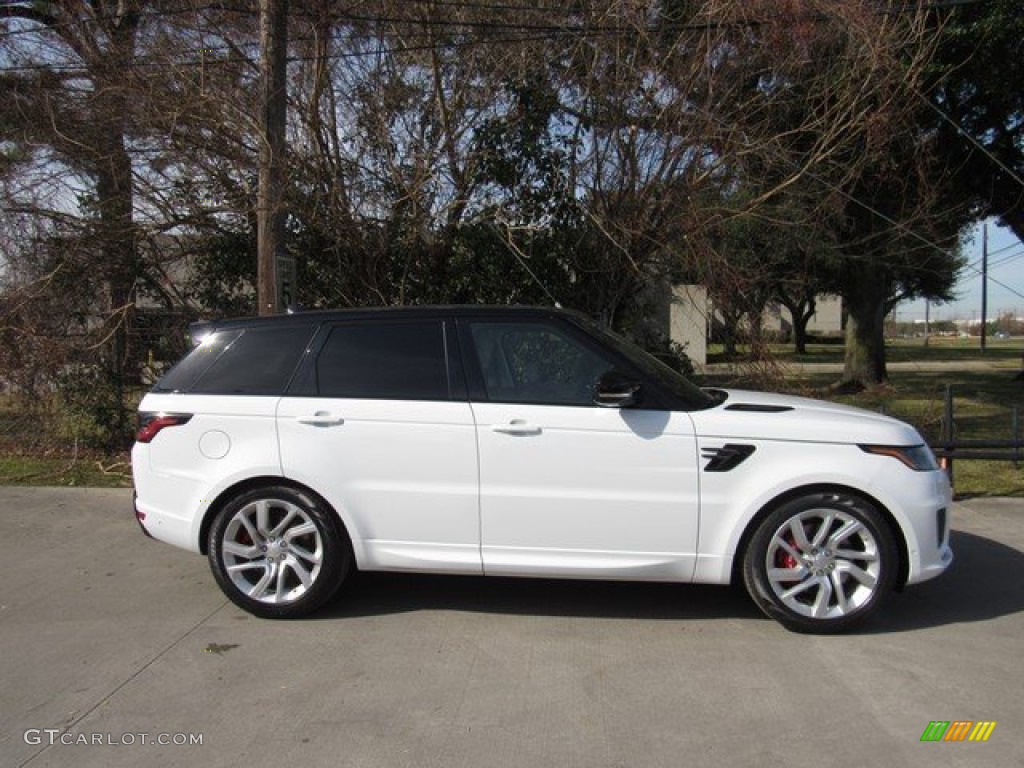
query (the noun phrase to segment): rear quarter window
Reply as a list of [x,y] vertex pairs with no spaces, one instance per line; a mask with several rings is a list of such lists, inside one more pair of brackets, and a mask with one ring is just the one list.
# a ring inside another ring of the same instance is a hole
[[288,325],[290,326],[238,329],[217,331],[209,335],[178,364],[159,381],[154,390],[162,392],[186,392],[202,394],[282,395],[301,358],[314,330],[314,325]]

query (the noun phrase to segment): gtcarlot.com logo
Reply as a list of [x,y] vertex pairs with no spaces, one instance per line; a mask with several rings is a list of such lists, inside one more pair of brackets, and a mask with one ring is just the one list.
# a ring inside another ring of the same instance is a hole
[[59,729],[44,729],[32,728],[23,732],[23,739],[26,744],[37,746],[128,746],[145,745],[168,746],[203,746],[203,733],[166,733],[132,732],[119,734],[105,733],[76,733],[63,731]]
[[923,742],[933,742],[942,741],[951,742],[974,741],[979,742],[988,741],[997,723],[993,721],[931,721],[926,728],[920,739]]

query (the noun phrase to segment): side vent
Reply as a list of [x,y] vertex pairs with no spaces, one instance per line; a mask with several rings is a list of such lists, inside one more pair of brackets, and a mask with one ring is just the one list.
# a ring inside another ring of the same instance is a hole
[[755,446],[739,444],[727,444],[718,448],[706,447],[701,449],[704,458],[710,460],[703,469],[708,472],[727,472],[737,467],[756,451]]
[[725,410],[732,411],[766,413],[779,413],[793,410],[792,406],[746,403],[737,403],[735,404],[726,406]]

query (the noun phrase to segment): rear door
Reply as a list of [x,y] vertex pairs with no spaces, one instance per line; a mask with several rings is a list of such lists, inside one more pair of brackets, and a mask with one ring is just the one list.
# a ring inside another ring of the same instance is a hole
[[321,330],[308,361],[289,393],[279,404],[277,418],[283,473],[309,486],[325,497],[346,522],[360,567],[370,570],[433,570],[458,573],[480,573],[477,453],[474,424],[457,359],[453,355],[452,325],[442,318],[407,320],[358,320],[335,323]]

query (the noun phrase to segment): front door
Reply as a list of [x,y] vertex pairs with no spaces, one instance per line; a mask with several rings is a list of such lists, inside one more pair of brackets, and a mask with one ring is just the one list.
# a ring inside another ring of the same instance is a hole
[[595,381],[610,369],[623,367],[608,352],[561,320],[525,319],[468,320],[461,338],[474,352],[484,392],[472,402],[478,437],[480,472],[481,549],[485,573],[515,575],[538,573],[570,577],[690,580],[696,557],[698,514],[698,467],[694,428],[687,413],[638,407],[608,408],[593,404]]

